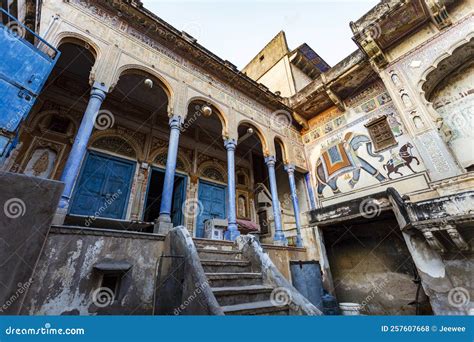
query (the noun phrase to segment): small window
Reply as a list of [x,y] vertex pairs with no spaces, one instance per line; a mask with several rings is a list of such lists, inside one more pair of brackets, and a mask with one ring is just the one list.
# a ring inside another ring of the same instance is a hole
[[259,60],[260,62],[264,60],[265,56],[263,55],[262,54],[259,58]]
[[237,176],[237,183],[240,185],[247,185],[246,178],[246,176],[244,174],[240,173]]
[[118,297],[120,289],[121,275],[121,274],[116,273],[114,274],[104,274],[102,280],[101,287],[103,288],[107,288],[111,290],[113,294],[114,299],[115,301]]
[[391,128],[387,120],[387,116],[383,116],[373,120],[365,125],[369,132],[370,136],[375,148],[375,152],[383,150],[398,144],[395,138]]

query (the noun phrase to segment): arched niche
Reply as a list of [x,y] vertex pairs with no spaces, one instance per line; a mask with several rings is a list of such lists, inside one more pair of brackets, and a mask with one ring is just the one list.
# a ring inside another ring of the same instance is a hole
[[133,159],[137,159],[139,153],[137,149],[136,143],[130,141],[121,136],[112,133],[110,134],[106,134],[96,135],[91,141],[89,146],[94,149],[113,153],[120,156],[124,156]]
[[455,49],[438,62],[435,66],[426,76],[422,88],[426,99],[448,127],[450,131],[448,143],[461,166],[468,170],[474,170],[474,149],[467,147],[471,146],[474,138],[474,117],[472,108],[474,107],[474,37],[471,40]]

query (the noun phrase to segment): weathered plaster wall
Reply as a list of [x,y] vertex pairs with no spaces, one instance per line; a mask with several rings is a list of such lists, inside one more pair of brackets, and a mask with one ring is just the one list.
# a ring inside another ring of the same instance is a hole
[[300,69],[292,64],[291,63],[291,68],[296,92],[300,91],[302,89],[310,83],[311,83],[312,79],[308,76]]
[[271,91],[275,92],[279,91],[282,97],[289,97],[295,94],[296,92],[295,86],[292,74],[292,70],[291,66],[289,62],[288,56],[285,56],[280,60],[270,69],[257,80],[259,82],[266,85]]
[[[33,283],[26,296],[21,312],[25,314],[46,315],[61,315],[76,314],[85,315],[108,314],[152,314],[157,267],[163,248],[163,236],[126,232],[68,228],[58,229],[52,228],[46,244],[41,256],[33,279]],[[113,303],[104,307],[97,306],[94,302],[94,292],[101,287],[102,274],[94,269],[94,265],[105,260],[111,260],[130,263],[132,267],[122,278],[119,294]]]
[[263,75],[283,58],[289,51],[287,46],[285,34],[281,31],[250,61],[248,65],[244,67],[242,71],[247,74],[251,78],[256,80],[263,76]]
[[43,248],[63,187],[63,183],[10,173],[0,172],[0,205],[2,209],[0,215],[0,268],[0,314],[17,314],[24,298],[24,294],[30,286],[39,286],[31,281],[34,269]]
[[282,247],[266,244],[261,245],[266,253],[267,253],[274,264],[287,280],[291,281],[291,275],[289,265],[289,260],[309,260],[305,248]]

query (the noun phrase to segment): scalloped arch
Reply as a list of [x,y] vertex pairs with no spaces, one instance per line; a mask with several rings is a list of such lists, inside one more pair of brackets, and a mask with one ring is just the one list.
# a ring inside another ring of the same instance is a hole
[[194,96],[190,98],[189,98],[186,103],[186,108],[188,108],[190,104],[194,101],[203,101],[210,104],[216,108],[217,109],[217,113],[215,113],[219,119],[221,123],[222,127],[222,133],[223,137],[228,138],[229,136],[229,122],[227,114],[225,112],[220,105],[219,105],[212,99],[205,96]]

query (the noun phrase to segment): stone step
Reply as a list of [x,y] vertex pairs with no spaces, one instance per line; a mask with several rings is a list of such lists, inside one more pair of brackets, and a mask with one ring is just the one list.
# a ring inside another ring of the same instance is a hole
[[256,285],[261,285],[263,282],[262,273],[248,273],[240,272],[238,273],[207,273],[206,275],[208,280],[211,287],[226,287]]
[[274,306],[270,300],[254,302],[232,305],[222,306],[225,315],[289,315],[289,308],[287,305],[283,306]]
[[205,248],[197,248],[197,249],[200,259],[221,260],[242,260],[242,252],[231,250],[230,251],[224,250],[220,250]]
[[238,249],[237,248],[234,242],[230,241],[222,240],[217,240],[198,238],[194,238],[193,240],[196,247],[197,248],[209,249],[230,251],[232,250],[236,251]]
[[271,292],[273,291],[273,287],[262,285],[247,285],[249,286],[226,287],[219,287],[211,288],[218,302],[222,306],[240,304],[254,302],[265,301],[270,299]]
[[217,260],[201,259],[201,263],[206,273],[223,273],[225,272],[230,273],[247,272],[251,272],[251,264],[249,261],[231,260]]

